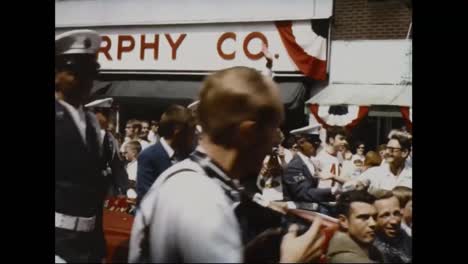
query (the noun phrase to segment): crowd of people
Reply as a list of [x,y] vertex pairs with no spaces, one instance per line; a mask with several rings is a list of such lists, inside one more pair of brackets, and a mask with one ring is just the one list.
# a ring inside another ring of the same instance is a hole
[[[102,232],[102,209],[122,210],[135,216],[130,241],[128,262],[248,262],[261,252],[256,250],[261,243],[278,262],[314,262],[343,263],[358,262],[407,263],[412,261],[412,135],[406,131],[394,129],[388,134],[388,141],[374,150],[367,149],[365,141],[348,142],[350,131],[342,127],[315,124],[289,131],[287,140],[279,128],[285,117],[277,85],[272,78],[248,67],[235,67],[218,71],[208,76],[204,81],[195,107],[172,105],[165,110],[159,121],[127,120],[123,138],[115,133],[108,108],[95,104],[91,107],[83,108],[98,68],[96,53],[100,42],[98,34],[89,30],[77,30],[56,37],[56,113],[56,204],[55,208],[56,244],[55,248],[56,262],[101,262],[105,255],[105,242]],[[301,229],[298,223],[284,223],[289,211],[295,208],[317,213],[313,221]],[[278,226],[258,227],[266,218],[248,216],[262,211],[279,217]],[[322,231],[325,220],[334,222],[337,229],[328,240]],[[125,207],[108,200],[109,196],[126,200]],[[262,239],[268,233],[277,239],[270,245]]]

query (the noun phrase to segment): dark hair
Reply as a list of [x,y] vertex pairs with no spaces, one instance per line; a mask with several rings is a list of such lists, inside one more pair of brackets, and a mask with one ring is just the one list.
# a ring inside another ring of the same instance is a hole
[[327,128],[326,135],[326,141],[327,145],[329,143],[329,139],[332,138],[334,139],[337,135],[341,135],[345,137],[347,137],[347,133],[345,129],[343,127],[337,126],[331,126]]
[[355,147],[355,151],[357,154],[357,151],[360,145],[364,145],[364,151],[366,146],[366,144],[362,141],[360,140],[356,142]]
[[140,121],[137,120],[133,122],[132,125],[131,125],[134,130],[138,130],[138,132],[141,132],[142,128],[142,125]]
[[173,137],[176,129],[183,129],[188,128],[195,125],[195,120],[190,110],[180,105],[170,105],[167,109],[162,115],[159,124],[158,134],[162,137],[169,139]]
[[393,134],[390,139],[393,139],[398,141],[402,149],[405,149],[409,151],[411,148],[412,142],[411,138],[401,134]]
[[294,135],[290,135],[283,141],[282,146],[288,149],[291,149],[293,145],[294,145],[296,141]]
[[342,193],[337,201],[336,206],[336,211],[337,215],[344,214],[342,215],[349,216],[349,212],[351,204],[351,203],[356,202],[361,202],[371,204],[373,204],[375,200],[375,197],[367,192],[368,191],[360,190],[354,190]]

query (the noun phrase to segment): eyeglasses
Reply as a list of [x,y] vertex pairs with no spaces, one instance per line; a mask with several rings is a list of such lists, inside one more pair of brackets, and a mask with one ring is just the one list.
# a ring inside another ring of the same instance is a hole
[[401,151],[401,148],[398,148],[386,146],[386,150],[389,150],[391,152],[395,152],[396,150]]

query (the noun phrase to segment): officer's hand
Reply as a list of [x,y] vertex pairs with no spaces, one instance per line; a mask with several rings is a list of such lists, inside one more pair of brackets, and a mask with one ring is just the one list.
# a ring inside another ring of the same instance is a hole
[[303,235],[297,237],[298,226],[294,224],[290,226],[289,231],[283,238],[281,245],[280,254],[280,263],[297,263],[314,262],[318,261],[322,253],[322,246],[325,241],[325,237],[318,233],[322,222],[320,217],[316,217],[313,224],[311,226]]
[[328,180],[335,179],[335,176],[333,174],[325,172],[319,172],[318,174],[321,180]]

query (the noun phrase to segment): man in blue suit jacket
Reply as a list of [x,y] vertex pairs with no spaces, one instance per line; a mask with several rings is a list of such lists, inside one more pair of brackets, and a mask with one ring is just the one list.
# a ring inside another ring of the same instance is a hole
[[308,126],[303,128],[290,132],[297,135],[297,144],[299,148],[299,152],[295,155],[286,168],[283,177],[283,191],[284,199],[299,202],[306,202],[313,203],[335,201],[335,195],[338,191],[338,187],[332,188],[318,188],[319,178],[313,163],[309,157],[314,156],[320,143],[319,135],[318,135],[317,130],[319,126]]
[[194,148],[195,120],[190,110],[180,105],[172,105],[162,114],[158,132],[161,137],[157,144],[152,145],[141,152],[138,158],[138,163],[136,187],[137,195],[137,206],[141,200],[161,173],[178,161],[185,159],[191,152]]

